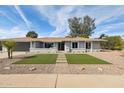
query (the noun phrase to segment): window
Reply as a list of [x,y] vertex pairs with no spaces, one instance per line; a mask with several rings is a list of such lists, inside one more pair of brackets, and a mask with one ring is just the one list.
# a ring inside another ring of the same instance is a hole
[[78,48],[78,42],[72,42],[72,48]]
[[45,48],[52,48],[53,47],[53,43],[45,43]]

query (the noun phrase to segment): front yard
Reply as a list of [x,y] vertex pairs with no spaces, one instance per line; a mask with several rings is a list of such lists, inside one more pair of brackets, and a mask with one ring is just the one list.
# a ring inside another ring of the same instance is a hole
[[15,64],[55,64],[56,62],[57,54],[39,54],[37,55],[26,57],[23,59],[14,63]]
[[[14,53],[13,59],[3,58],[0,59],[0,74],[110,74],[115,75],[119,74],[124,74],[124,57],[123,57],[121,52],[117,51],[114,51],[110,52],[97,52],[84,54],[68,54],[66,55],[68,63],[65,62],[57,63],[56,62],[57,59],[58,61],[57,54],[41,54],[32,56],[27,54],[17,53],[19,55],[17,55]],[[7,53],[0,53],[1,56],[0,57],[5,56],[2,54],[6,54],[7,57]],[[61,59],[65,59],[62,55],[62,58],[58,59],[61,61]],[[30,56],[31,57],[26,57],[26,56]],[[102,61],[105,60],[107,61]],[[109,61],[110,63],[108,63]],[[109,64],[111,63],[111,65]],[[89,56],[90,55],[92,56]]]
[[110,64],[110,63],[100,59],[94,57],[86,54],[66,54],[66,57],[69,64]]

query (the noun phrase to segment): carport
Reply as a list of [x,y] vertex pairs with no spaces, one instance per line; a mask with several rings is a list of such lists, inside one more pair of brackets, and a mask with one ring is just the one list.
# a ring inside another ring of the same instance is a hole
[[15,51],[29,51],[30,47],[30,42],[16,42]]
[[21,50],[21,52],[25,51],[29,51],[30,49],[30,43],[32,39],[33,38],[22,37],[24,38],[14,38],[8,39],[10,38],[6,39],[1,39],[0,42],[0,52],[2,50],[2,46],[1,42],[3,41],[12,40],[16,42],[16,45],[14,50],[18,52],[19,51],[20,52]]

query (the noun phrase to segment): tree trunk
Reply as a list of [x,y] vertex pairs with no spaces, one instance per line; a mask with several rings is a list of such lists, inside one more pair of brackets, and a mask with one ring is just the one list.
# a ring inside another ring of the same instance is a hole
[[12,53],[13,51],[11,49],[11,60],[12,58]]
[[8,48],[8,58],[10,59],[11,58],[10,55],[10,50]]

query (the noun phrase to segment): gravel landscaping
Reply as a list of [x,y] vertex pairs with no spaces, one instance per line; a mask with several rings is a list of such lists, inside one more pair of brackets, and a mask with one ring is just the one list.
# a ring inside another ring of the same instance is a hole
[[64,63],[50,64],[11,64],[13,63],[20,60],[24,58],[24,56],[28,56],[26,55],[15,56],[14,59],[8,59],[6,58],[0,59],[0,74],[34,74],[32,73],[41,74],[113,74],[117,75],[117,74],[121,75],[124,74],[124,57],[120,56],[121,55],[120,52],[99,52],[95,53],[88,53],[88,54],[98,58],[103,59],[113,64],[68,64]]

